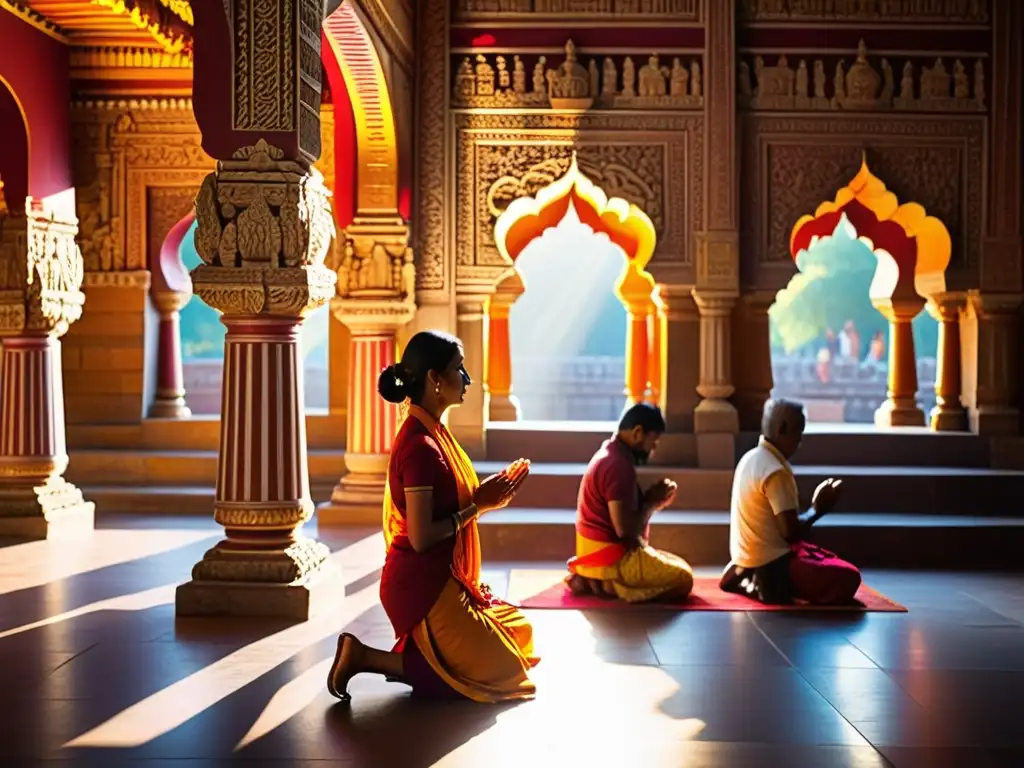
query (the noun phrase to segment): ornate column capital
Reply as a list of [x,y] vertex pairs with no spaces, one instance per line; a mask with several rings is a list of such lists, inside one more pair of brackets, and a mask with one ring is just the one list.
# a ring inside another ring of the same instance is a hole
[[41,202],[29,197],[24,214],[0,214],[0,336],[16,336],[34,334],[62,336],[75,321],[81,317],[84,299],[81,288],[84,277],[84,261],[75,239],[78,229],[77,218],[68,211],[51,210]]
[[738,297],[731,292],[704,290],[694,288],[691,293],[702,317],[728,317],[736,303]]
[[967,301],[978,317],[983,320],[997,319],[1010,316],[1017,312],[1024,300],[1024,294],[1018,293],[994,293],[973,290],[967,292]]
[[261,139],[256,145],[238,150],[231,161],[219,162],[217,171],[206,176],[195,201],[197,222],[196,248],[204,263],[192,271],[193,290],[205,303],[227,315],[271,315],[303,317],[327,302],[334,293],[336,275],[323,264],[335,232],[328,192],[318,171],[306,172],[299,164],[281,159],[284,154]]
[[958,320],[959,314],[966,306],[967,300],[966,292],[945,291],[931,295],[926,302],[925,308],[929,315],[938,322],[953,322]]
[[696,289],[703,292],[724,293],[735,297],[739,295],[739,232],[731,230],[726,231],[720,230],[697,233],[697,248]]
[[359,216],[345,229],[337,250],[337,263],[331,265],[337,273],[336,295],[332,302],[332,313],[355,333],[360,330],[393,329],[411,322],[415,315],[415,271],[413,251],[409,246],[409,227],[401,217],[384,215],[371,217]]

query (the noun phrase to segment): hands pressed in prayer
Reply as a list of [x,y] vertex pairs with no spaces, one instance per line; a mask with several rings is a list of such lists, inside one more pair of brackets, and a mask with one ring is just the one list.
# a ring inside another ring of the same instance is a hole
[[529,460],[523,459],[517,459],[502,471],[485,479],[475,492],[473,500],[481,514],[490,511],[503,508],[509,504],[522,484],[528,476],[530,464]]
[[838,500],[840,495],[842,484],[842,480],[833,478],[828,478],[818,485],[812,498],[812,506],[819,516],[831,512]]
[[655,509],[660,510],[668,506],[674,500],[678,487],[676,483],[669,479],[665,478],[660,480],[647,489],[644,495],[644,501]]

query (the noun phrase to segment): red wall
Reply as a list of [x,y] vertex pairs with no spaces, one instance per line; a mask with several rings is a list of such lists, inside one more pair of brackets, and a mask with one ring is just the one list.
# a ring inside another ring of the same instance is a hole
[[28,190],[28,136],[25,123],[19,106],[13,95],[4,84],[0,81],[0,179],[3,183],[3,194],[8,207],[14,211],[22,210]]
[[332,206],[339,229],[346,227],[351,223],[356,211],[356,184],[358,152],[354,116],[351,103],[339,64],[330,45],[326,39],[322,39],[322,59],[334,106],[335,130],[335,187],[333,191]]
[[[70,97],[68,51],[65,45],[31,26],[9,12],[0,10],[0,75],[14,92],[24,111],[28,122],[29,152],[27,194],[43,198],[72,188],[70,133]],[[2,105],[3,99],[0,103],[0,158],[15,157],[23,157],[24,150],[17,143],[17,129],[11,133],[8,113]],[[16,192],[11,189],[4,173],[8,204],[22,206],[24,200],[11,204]]]

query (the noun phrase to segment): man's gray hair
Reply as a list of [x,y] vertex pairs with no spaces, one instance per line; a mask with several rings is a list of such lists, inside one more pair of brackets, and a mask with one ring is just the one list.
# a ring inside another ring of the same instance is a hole
[[803,405],[798,402],[781,398],[767,400],[764,406],[761,429],[762,435],[769,440],[777,437],[784,426],[788,426],[794,431],[802,432],[806,425],[806,418]]

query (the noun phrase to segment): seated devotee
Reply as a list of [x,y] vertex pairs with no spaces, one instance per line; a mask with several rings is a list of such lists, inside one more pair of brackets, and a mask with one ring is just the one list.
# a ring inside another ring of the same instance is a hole
[[816,487],[810,509],[800,514],[796,480],[789,461],[799,448],[806,424],[803,408],[799,403],[778,399],[765,404],[760,442],[741,458],[736,468],[732,490],[730,518],[730,562],[722,576],[719,586],[725,591],[748,595],[765,603],[784,604],[797,600],[816,605],[840,604],[852,601],[861,583],[861,576],[857,568],[828,551],[808,542],[807,538],[814,523],[833,508],[839,496],[842,481],[829,478]]
[[579,488],[576,521],[576,556],[568,560],[569,575],[565,582],[574,593],[614,597],[632,603],[661,599],[683,599],[690,593],[693,585],[692,571],[686,560],[656,549],[648,545],[649,525],[654,513],[670,504],[675,497],[677,486],[673,481],[663,478],[645,490],[639,487],[636,466],[646,462],[666,429],[664,418],[656,406],[642,403],[630,407],[622,417],[616,434],[605,441],[589,463]]
[[409,413],[397,435],[390,455],[383,513],[386,558],[380,584],[381,602],[399,641],[391,652],[368,647],[351,634],[341,634],[327,684],[331,695],[348,701],[348,683],[356,673],[374,673],[411,686],[415,695],[462,698],[484,703],[531,698],[536,690],[527,673],[539,661],[533,655],[532,627],[518,610],[495,598],[480,580],[481,556],[477,517],[507,505],[529,473],[529,462],[519,459],[500,473],[480,482],[467,455],[440,419],[448,408],[462,403],[470,383],[460,339],[437,332],[419,332],[408,342],[401,361],[381,372],[377,390],[388,403],[409,403]]

